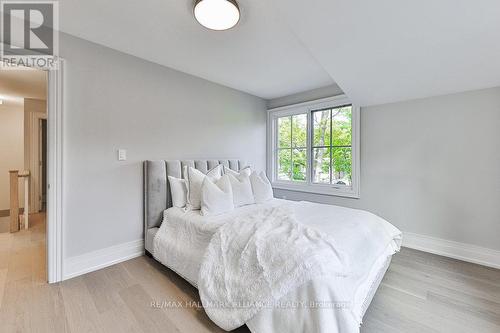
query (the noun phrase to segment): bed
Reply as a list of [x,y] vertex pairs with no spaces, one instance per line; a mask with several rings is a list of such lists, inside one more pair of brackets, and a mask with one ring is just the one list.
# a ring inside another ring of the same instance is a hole
[[349,274],[342,278],[327,277],[323,276],[302,283],[272,302],[258,307],[258,311],[244,322],[252,332],[260,333],[277,332],[358,332],[364,315],[390,263],[392,255],[399,250],[401,242],[401,232],[386,221],[368,212],[343,207],[306,202],[295,202],[278,199],[273,199],[261,204],[256,204],[240,207],[229,213],[216,216],[202,216],[199,211],[187,211],[172,206],[170,191],[167,176],[181,177],[183,167],[188,165],[205,173],[217,165],[222,164],[235,171],[242,169],[247,164],[239,160],[162,161],[148,161],[144,162],[145,249],[157,260],[174,271],[197,288],[212,277],[200,274],[200,267],[213,236],[225,225],[237,219],[254,216],[258,216],[259,212],[285,208],[292,213],[300,223],[332,236],[349,259]]

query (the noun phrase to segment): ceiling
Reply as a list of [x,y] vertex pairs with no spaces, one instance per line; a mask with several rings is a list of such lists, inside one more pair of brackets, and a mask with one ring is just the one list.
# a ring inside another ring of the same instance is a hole
[[418,0],[383,0],[373,1],[351,0],[273,0],[280,8],[281,15],[290,23],[291,28],[304,45],[351,99],[363,105],[379,104],[491,87],[500,85],[500,0]]
[[364,106],[490,87],[500,86],[500,2],[496,0],[423,0],[419,1],[399,0],[362,1],[358,0],[239,0],[242,17],[236,28],[222,32],[210,31],[202,27],[194,20],[192,12],[193,1],[187,0],[168,1],[162,0],[136,1],[108,0],[65,0],[60,2],[60,19],[62,31],[142,58],[160,64],[267,99],[280,97],[337,83],[352,100]]
[[274,11],[269,10],[268,0],[238,0],[242,15],[239,24],[234,28],[226,31],[216,32],[206,29],[197,23],[193,15],[193,0],[151,0],[145,1],[101,0],[65,0],[60,2],[60,25],[62,31],[124,52],[163,65],[264,98],[269,99],[333,84],[333,80],[314,59]]
[[23,99],[25,98],[46,99],[47,93],[47,83],[46,72],[34,69],[24,68],[25,69],[13,70],[0,70],[0,98],[3,102],[2,107],[17,106],[23,105]]

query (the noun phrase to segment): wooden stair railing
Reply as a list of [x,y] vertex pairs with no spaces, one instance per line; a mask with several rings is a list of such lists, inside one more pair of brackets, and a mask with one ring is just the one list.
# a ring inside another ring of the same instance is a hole
[[20,227],[19,218],[19,178],[23,178],[24,180],[25,193],[24,198],[24,226],[27,230],[29,226],[29,183],[30,171],[25,171],[19,174],[19,170],[9,170],[10,178],[10,231],[11,233],[19,231]]

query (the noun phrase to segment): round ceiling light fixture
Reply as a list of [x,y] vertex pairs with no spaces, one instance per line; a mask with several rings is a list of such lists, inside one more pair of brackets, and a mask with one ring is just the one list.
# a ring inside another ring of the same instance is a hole
[[203,26],[209,29],[220,31],[229,29],[233,27],[238,23],[240,16],[239,6],[235,0],[197,0],[194,7],[194,15],[197,21]]

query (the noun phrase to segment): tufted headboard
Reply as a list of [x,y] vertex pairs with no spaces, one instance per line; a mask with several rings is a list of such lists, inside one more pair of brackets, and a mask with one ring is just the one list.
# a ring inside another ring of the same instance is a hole
[[204,173],[220,164],[222,164],[237,172],[248,164],[240,160],[173,160],[156,160],[154,161],[144,161],[144,216],[145,236],[146,244],[151,243],[149,230],[160,226],[163,218],[163,211],[172,206],[170,188],[167,176],[171,176],[183,179],[182,170],[185,165],[196,168]]

